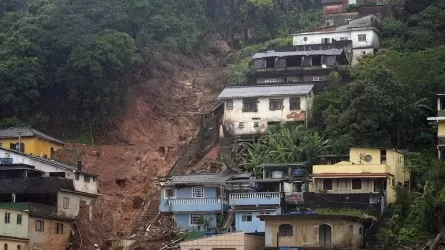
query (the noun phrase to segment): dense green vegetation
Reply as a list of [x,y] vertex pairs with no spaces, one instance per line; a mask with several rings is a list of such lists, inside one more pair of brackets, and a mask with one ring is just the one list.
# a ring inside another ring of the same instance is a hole
[[39,128],[50,126],[58,128],[97,128],[109,126],[119,120],[119,114],[124,113],[126,89],[135,82],[134,76],[139,67],[153,67],[159,63],[153,53],[177,52],[190,56],[206,51],[207,40],[217,37],[226,41],[235,49],[244,47],[249,44],[276,38],[307,27],[313,15],[309,10],[311,5],[309,0],[240,0],[236,1],[208,0],[177,1],[171,0],[29,0],[1,0],[0,8],[0,127],[21,124],[29,124]]

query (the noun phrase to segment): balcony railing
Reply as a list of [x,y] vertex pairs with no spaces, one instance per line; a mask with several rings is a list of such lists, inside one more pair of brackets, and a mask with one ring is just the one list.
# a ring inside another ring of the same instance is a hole
[[219,203],[219,204],[223,202],[223,200],[214,198],[191,198],[189,199],[172,199],[167,202],[169,205],[176,204],[210,204]]
[[279,192],[257,192],[255,193],[234,193],[229,195],[229,205],[279,205],[281,196]]
[[209,212],[213,211],[224,210],[227,206],[227,201],[223,199],[215,198],[180,198],[176,199],[172,199],[166,200],[164,204],[161,204],[160,211],[163,212]]

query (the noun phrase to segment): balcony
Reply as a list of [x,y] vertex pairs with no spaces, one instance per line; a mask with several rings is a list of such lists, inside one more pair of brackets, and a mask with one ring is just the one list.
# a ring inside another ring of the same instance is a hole
[[385,174],[390,173],[389,167],[385,164],[354,164],[340,165],[313,165],[313,176],[327,174],[346,174],[344,173],[350,174]]
[[216,211],[224,209],[227,204],[225,200],[214,198],[187,198],[183,199],[174,199],[166,200],[165,203],[166,203],[163,209],[161,209],[161,212],[199,212]]
[[254,205],[252,206],[261,205],[280,205],[281,197],[280,193],[278,192],[257,192],[255,193],[234,193],[229,195],[229,205],[234,206],[239,206]]

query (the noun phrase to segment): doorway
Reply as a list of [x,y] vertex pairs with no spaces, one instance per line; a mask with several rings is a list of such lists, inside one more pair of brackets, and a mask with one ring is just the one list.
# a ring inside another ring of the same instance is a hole
[[326,224],[323,224],[319,226],[319,245],[324,247],[329,248],[331,247],[331,235],[332,229],[331,231],[331,226]]

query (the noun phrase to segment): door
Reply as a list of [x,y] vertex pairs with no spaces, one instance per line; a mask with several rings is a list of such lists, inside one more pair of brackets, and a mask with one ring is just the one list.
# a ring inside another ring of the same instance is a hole
[[319,226],[319,245],[325,247],[330,248],[331,246],[331,226],[324,224],[323,224]]

